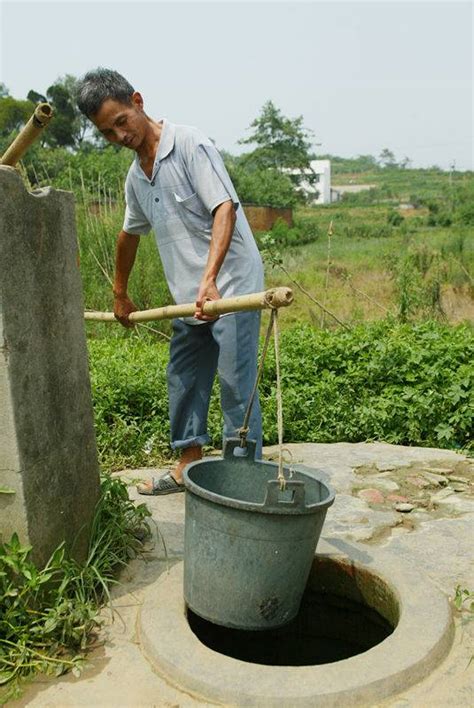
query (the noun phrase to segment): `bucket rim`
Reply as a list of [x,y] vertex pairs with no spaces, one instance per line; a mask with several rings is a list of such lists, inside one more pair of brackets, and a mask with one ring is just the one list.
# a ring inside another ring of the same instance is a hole
[[[335,501],[335,492],[327,483],[318,477],[314,477],[300,470],[295,470],[298,474],[322,485],[327,491],[327,496],[322,500],[313,504],[295,507],[284,504],[269,506],[264,503],[243,501],[222,495],[203,488],[189,477],[189,473],[193,468],[205,464],[216,464],[222,462],[224,457],[210,460],[198,460],[187,465],[184,471],[183,478],[186,493],[190,493],[213,503],[243,511],[282,515],[307,515],[319,513],[327,510]],[[258,460],[258,464],[277,469],[278,465],[270,461]],[[289,475],[290,467],[284,467],[284,472]]]

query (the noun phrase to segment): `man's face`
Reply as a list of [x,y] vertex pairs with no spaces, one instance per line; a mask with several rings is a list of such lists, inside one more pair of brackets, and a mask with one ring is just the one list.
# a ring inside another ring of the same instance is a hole
[[124,104],[112,99],[107,99],[101,106],[98,112],[91,117],[92,121],[106,139],[108,141],[115,144],[119,144],[133,150],[137,150],[143,141],[148,123],[146,116],[143,110],[143,99],[139,93],[135,92],[132,96],[132,102],[129,104]]

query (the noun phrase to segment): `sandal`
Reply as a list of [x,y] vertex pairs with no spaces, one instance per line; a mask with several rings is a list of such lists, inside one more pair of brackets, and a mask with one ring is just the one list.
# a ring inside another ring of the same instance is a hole
[[177,482],[170,473],[167,473],[158,479],[152,478],[151,482],[151,486],[146,483],[137,485],[137,490],[139,494],[144,495],[154,496],[170,494],[180,492],[184,492],[185,488],[184,485]]

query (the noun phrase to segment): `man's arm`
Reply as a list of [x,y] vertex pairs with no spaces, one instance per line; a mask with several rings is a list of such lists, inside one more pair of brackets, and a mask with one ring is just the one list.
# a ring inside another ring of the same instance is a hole
[[132,312],[138,309],[129,298],[127,293],[128,281],[135,259],[140,239],[139,235],[130,234],[122,230],[118,235],[116,246],[115,271],[113,290],[114,296],[114,314],[117,320],[124,326],[129,328],[135,326],[128,320],[128,315]]
[[217,207],[213,213],[214,218],[213,223],[210,246],[207,263],[200,285],[197,296],[195,318],[204,321],[211,321],[217,318],[207,316],[203,313],[202,308],[206,300],[212,300],[221,299],[216,284],[216,279],[230,245],[236,220],[236,216],[233,203],[229,200],[224,202]]

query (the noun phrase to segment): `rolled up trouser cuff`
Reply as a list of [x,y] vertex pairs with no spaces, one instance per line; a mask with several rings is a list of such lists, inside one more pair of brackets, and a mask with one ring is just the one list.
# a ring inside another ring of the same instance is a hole
[[210,443],[211,439],[209,435],[207,434],[203,435],[197,436],[184,440],[171,441],[171,449],[176,450],[183,449],[191,447],[201,447]]

